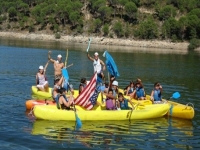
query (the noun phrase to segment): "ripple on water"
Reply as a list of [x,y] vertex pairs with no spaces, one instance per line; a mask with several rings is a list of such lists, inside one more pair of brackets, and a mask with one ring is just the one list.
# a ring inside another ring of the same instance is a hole
[[164,148],[170,145],[177,148],[192,147],[193,141],[192,144],[190,140],[193,136],[193,129],[192,122],[188,120],[160,118],[157,119],[149,120],[138,120],[130,122],[122,121],[105,121],[101,122],[97,121],[93,122],[83,122],[83,126],[79,131],[74,130],[75,122],[70,122],[56,121],[58,122],[51,121],[37,120],[33,123],[32,134],[35,135],[42,135],[46,139],[55,141],[59,141],[65,145],[65,146],[72,147],[77,144],[81,146],[82,144],[86,147],[95,148],[110,148],[117,149],[122,146],[125,148],[131,148],[142,149],[147,147],[154,149],[160,148]]

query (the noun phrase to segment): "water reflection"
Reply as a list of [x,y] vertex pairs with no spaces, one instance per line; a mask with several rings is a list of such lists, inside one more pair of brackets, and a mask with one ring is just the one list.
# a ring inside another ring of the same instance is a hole
[[[193,136],[193,129],[192,122],[187,120],[182,120],[174,118],[156,118],[158,119],[142,120],[135,120],[131,122],[125,121],[101,121],[83,122],[83,127],[79,130],[74,130],[75,126],[75,122],[57,121],[52,121],[38,120],[33,123],[32,134],[35,135],[42,135],[46,139],[57,141],[69,147],[74,143],[78,143],[86,147],[95,148],[106,148],[110,147],[115,148],[119,148],[121,144],[124,148],[128,148],[132,147],[139,148],[144,148],[147,146],[150,148],[158,148],[156,147],[164,148],[168,144],[167,140],[177,148],[185,147],[186,145],[182,145],[182,140],[186,140],[188,138]],[[179,141],[173,137],[180,137]]]

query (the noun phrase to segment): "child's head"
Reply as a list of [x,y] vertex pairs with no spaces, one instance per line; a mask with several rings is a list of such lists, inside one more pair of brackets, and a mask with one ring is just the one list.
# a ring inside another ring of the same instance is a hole
[[59,91],[60,94],[64,94],[66,91],[66,89],[64,88],[60,88]]
[[113,95],[113,90],[111,89],[108,90],[108,95]]
[[105,88],[108,88],[109,86],[109,85],[106,81],[105,83]]
[[130,81],[130,87],[134,87],[134,82],[132,81]]
[[160,87],[160,83],[158,82],[157,81],[154,85],[155,90],[156,89],[159,89]]
[[86,84],[86,78],[82,78],[81,81],[82,84]]
[[121,93],[118,94],[118,99],[119,101],[123,101],[124,99],[123,94]]
[[141,85],[141,83],[140,82],[136,82],[135,85],[136,87],[140,87]]

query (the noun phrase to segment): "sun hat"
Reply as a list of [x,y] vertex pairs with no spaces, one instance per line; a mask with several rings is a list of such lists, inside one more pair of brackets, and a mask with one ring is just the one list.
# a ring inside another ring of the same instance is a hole
[[94,56],[98,56],[99,55],[97,51],[96,53],[95,51]]
[[118,82],[117,81],[113,81],[112,85],[118,86]]
[[59,54],[57,57],[62,58],[62,55]]
[[41,65],[40,67],[39,65],[39,68],[40,70],[45,68]]

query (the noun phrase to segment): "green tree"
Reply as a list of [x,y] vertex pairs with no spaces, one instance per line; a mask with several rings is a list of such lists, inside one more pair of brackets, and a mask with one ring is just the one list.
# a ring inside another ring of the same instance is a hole
[[136,31],[136,36],[139,36],[139,38],[146,39],[154,39],[158,37],[158,26],[150,16],[148,19],[140,23],[139,26],[138,31]]
[[94,23],[94,29],[95,31],[93,32],[97,32],[95,33],[100,32],[100,29],[102,22],[98,17],[96,20],[95,18],[93,25]]
[[109,19],[112,12],[112,9],[106,6],[103,6],[99,8],[98,11],[100,13],[100,17],[103,21],[103,25],[106,19],[107,21]]
[[116,22],[113,27],[113,30],[118,37],[122,37],[123,35],[123,28],[121,22]]
[[125,4],[125,11],[129,18],[135,18],[136,17],[137,9],[137,5],[136,7],[135,3],[131,2],[129,2]]
[[103,27],[103,31],[105,36],[107,36],[109,33],[109,25],[107,24],[106,23]]
[[72,23],[73,27],[74,26],[77,24],[80,17],[80,16],[79,12],[76,11],[71,13],[70,12],[69,19]]
[[17,11],[14,7],[10,7],[8,10],[8,13],[11,20],[13,20],[13,18],[17,16]]
[[166,5],[168,6],[165,6],[161,9],[160,10],[158,15],[159,15],[160,20],[166,20],[171,17],[175,17],[176,13],[176,9],[172,6],[170,5]]

